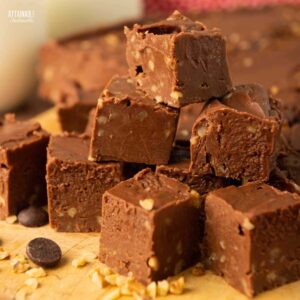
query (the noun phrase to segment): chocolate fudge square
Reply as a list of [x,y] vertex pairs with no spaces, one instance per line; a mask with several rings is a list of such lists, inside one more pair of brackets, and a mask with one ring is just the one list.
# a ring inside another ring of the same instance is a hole
[[97,108],[95,126],[92,133],[90,155],[92,159],[97,161],[110,160],[122,161],[135,163],[156,164],[163,164],[168,162],[176,131],[179,111],[161,104],[156,103],[154,99],[150,98],[142,91],[137,89],[132,80],[126,76],[114,76],[110,82],[104,90],[99,100]]
[[196,191],[202,196],[206,195],[209,192],[219,188],[224,187],[233,183],[233,180],[227,179],[223,177],[217,177],[211,174],[201,175],[194,175],[189,171],[190,159],[189,146],[184,146],[177,145],[173,147],[169,164],[165,165],[158,165],[156,168],[156,173],[163,174],[167,176],[178,180],[183,183],[188,185],[192,189]]
[[13,115],[6,115],[4,120],[0,121],[0,219],[4,219],[10,215],[16,214],[21,210],[30,205],[43,205],[47,203],[46,184],[45,180],[46,168],[46,149],[49,139],[48,133],[43,130],[39,124],[31,121],[16,121]]
[[257,183],[249,183],[240,187],[231,186],[209,193],[205,202],[205,211],[206,217],[204,243],[204,249],[207,265],[215,272],[225,278],[228,283],[246,295],[251,297],[259,293],[282,285],[300,279],[300,261],[299,257],[300,241],[300,221],[299,217],[300,207],[300,197],[296,194],[280,191],[265,184]]
[[131,77],[135,79],[140,88],[144,90],[147,94],[158,102],[163,102],[173,107],[179,107],[196,102],[203,102],[214,97],[222,97],[232,89],[227,63],[225,40],[218,29],[207,29],[203,24],[198,21],[194,22],[182,15],[176,10],[170,17],[162,21],[148,25],[142,25],[134,24],[132,31],[125,26],[125,33],[127,37],[127,49],[126,54]]
[[100,239],[100,260],[118,273],[125,274],[132,272],[135,278],[145,284],[153,281],[157,281],[180,272],[185,268],[192,265],[199,257],[199,243],[201,239],[200,209],[201,201],[197,192],[190,190],[188,186],[164,175],[152,173],[150,169],[144,169],[131,179],[122,182],[106,192],[103,197],[102,216],[102,231]]
[[88,161],[89,137],[83,135],[65,134],[64,135],[51,137],[48,149],[47,178],[47,183],[49,214],[50,222],[51,227],[58,231],[67,232],[96,232],[100,231],[101,202],[102,194],[109,189],[122,180],[122,166],[119,162],[97,163]]
[[268,97],[267,93],[260,85],[254,84],[246,85],[238,86],[234,92],[220,102],[219,100],[215,100],[208,104],[196,121],[193,126],[191,140],[191,161],[190,170],[195,174],[201,175],[208,174],[245,181],[267,180],[270,172],[274,169],[280,141],[279,137],[281,125],[281,116],[276,101]]

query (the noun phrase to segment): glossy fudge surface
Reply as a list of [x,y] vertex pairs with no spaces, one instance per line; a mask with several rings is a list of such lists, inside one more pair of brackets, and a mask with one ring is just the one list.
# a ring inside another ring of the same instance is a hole
[[46,167],[46,148],[48,143],[49,137],[48,133],[43,130],[38,123],[27,121],[16,121],[13,115],[6,115],[4,120],[1,121],[0,126],[0,194],[1,198],[0,205],[0,218],[3,219],[13,214],[17,214],[20,210],[30,205],[43,205],[47,202],[45,177]]
[[211,192],[206,198],[205,207],[206,221],[205,225],[204,248],[206,265],[218,274],[224,277],[228,283],[246,295],[251,297],[259,293],[299,279],[300,260],[297,253],[300,246],[299,232],[300,228],[299,216],[300,204],[300,197],[296,194],[280,191],[266,184],[250,183],[239,187],[231,186]]
[[198,21],[195,22],[175,11],[170,17],[162,21],[148,25],[134,25],[132,30],[125,28],[125,33],[127,37],[127,60],[131,77],[136,79],[137,85],[158,102],[163,102],[173,107],[179,107],[196,102],[203,102],[214,97],[222,97],[231,90],[232,86],[227,64],[226,49],[225,40],[218,29],[207,29],[206,26]]
[[98,103],[92,135],[90,154],[91,159],[98,161],[106,160],[112,160],[136,163],[155,164],[167,163],[168,162],[174,139],[176,130],[179,111],[161,104],[157,104],[153,99],[148,97],[144,92],[136,88],[131,78],[115,76],[110,82],[104,90]]
[[188,186],[176,180],[160,174],[153,174],[150,169],[144,169],[132,178],[119,184],[104,194],[102,212],[102,231],[100,241],[100,260],[117,272],[123,274],[130,272],[141,282],[146,283],[163,279],[171,275],[177,274],[185,268],[192,265],[199,257],[199,244],[201,240],[201,230],[203,226],[201,219],[201,201],[199,196],[195,191],[191,192]]

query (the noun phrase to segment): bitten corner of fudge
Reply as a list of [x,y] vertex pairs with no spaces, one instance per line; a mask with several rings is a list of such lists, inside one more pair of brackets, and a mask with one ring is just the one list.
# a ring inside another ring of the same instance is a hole
[[30,205],[44,205],[47,201],[45,176],[46,170],[46,149],[49,139],[49,134],[41,128],[39,124],[32,121],[16,121],[14,114],[7,114],[0,123],[0,214],[0,219],[4,219],[10,215],[16,214],[23,209]]
[[222,97],[232,89],[232,85],[228,68],[226,52],[226,43],[224,38],[218,29],[207,29],[205,25],[197,21],[195,22],[175,11],[170,17],[162,21],[148,25],[141,25],[135,24],[132,29],[125,28],[125,33],[127,37],[127,60],[131,77],[135,79],[138,86],[158,102],[162,102],[174,107],[180,107],[192,103],[199,102],[203,102],[214,97]]
[[156,164],[168,163],[176,131],[178,119],[179,110],[162,104],[158,104],[135,86],[131,78],[127,76],[114,76],[104,90],[98,102],[95,118],[94,126],[91,136],[90,159],[98,161],[121,161],[133,163]]
[[69,232],[95,232],[100,231],[101,210],[102,196],[104,192],[112,187],[123,179],[122,170],[122,163],[116,162],[96,163],[88,160],[88,155],[90,138],[86,135],[81,135],[66,133],[60,135],[51,137],[48,149],[47,176],[47,185],[50,226],[58,231]]
[[220,189],[208,194],[205,203],[205,213],[206,217],[203,244],[205,265],[219,275],[223,276],[228,283],[246,295],[252,297],[260,293],[300,279],[300,261],[299,257],[300,241],[300,197],[296,194],[278,190],[266,184],[260,183],[249,183],[239,187],[232,186]]
[[269,98],[263,87],[257,84],[249,84],[245,85],[237,86],[234,91],[221,100],[214,100],[207,105],[193,125],[191,140],[191,161],[190,170],[195,174],[211,174],[243,181],[244,183],[250,181],[264,181],[268,180],[270,172],[275,168],[280,146],[281,114],[276,100]]
[[100,245],[100,260],[118,273],[125,275],[131,272],[138,281],[148,284],[149,282],[163,279],[171,275],[177,274],[194,263],[199,259],[199,244],[201,240],[201,200],[199,194],[191,189],[186,185],[176,180],[160,174],[155,174],[149,169],[144,169],[132,178],[122,182],[106,192],[103,197]]

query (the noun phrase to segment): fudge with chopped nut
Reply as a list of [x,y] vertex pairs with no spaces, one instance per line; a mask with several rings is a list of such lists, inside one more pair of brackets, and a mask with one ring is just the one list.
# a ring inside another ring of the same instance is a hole
[[203,246],[205,262],[208,267],[219,275],[223,276],[228,283],[246,295],[251,297],[259,293],[300,279],[300,261],[299,257],[300,241],[300,199],[299,195],[287,192],[283,192],[265,184],[259,183],[249,183],[240,187],[231,186],[217,190],[208,194],[205,203],[205,232]]
[[199,102],[203,102],[214,97],[222,97],[231,90],[232,86],[227,64],[226,49],[226,45],[225,40],[218,29],[207,29],[203,24],[198,21],[194,22],[186,17],[175,11],[170,17],[162,21],[148,25],[141,25],[135,24],[132,30],[126,27],[125,32],[127,39],[127,60],[131,77],[135,79],[139,87],[158,102],[163,102],[173,107],[180,107],[192,103]]
[[181,182],[163,175],[152,173],[150,169],[144,169],[129,180],[120,183],[103,194],[100,246],[100,260],[118,273],[126,275],[131,271],[135,278],[143,283],[160,280],[171,275],[177,274],[187,267],[191,266],[199,257],[199,244],[201,240],[201,227],[203,226],[200,213],[202,205],[199,194]]
[[17,214],[21,210],[30,205],[40,206],[47,203],[46,184],[45,180],[46,166],[46,149],[49,139],[48,133],[43,130],[39,124],[31,121],[16,121],[14,115],[8,114],[0,123],[0,219],[4,219],[11,215]]
[[48,149],[47,176],[47,185],[50,226],[58,231],[67,232],[96,232],[100,231],[101,208],[102,196],[105,191],[109,189],[122,180],[122,164],[117,162],[97,163],[88,160],[89,143],[90,139],[87,135],[63,134],[64,135],[51,137]]
[[110,82],[104,90],[99,100],[95,117],[94,127],[91,136],[90,159],[98,161],[106,161],[108,160],[150,164],[163,164],[168,162],[176,131],[179,111],[161,104],[157,104],[153,99],[148,97],[144,92],[136,88],[132,80],[126,76],[114,76]]
[[269,97],[263,87],[257,84],[244,85],[237,86],[234,92],[226,97],[222,101],[216,100],[210,102],[197,119],[193,126],[191,140],[191,161],[190,170],[195,174],[201,175],[208,174],[245,181],[268,180],[270,172],[274,169],[280,141],[279,137],[281,125],[281,115],[277,105],[277,101]]

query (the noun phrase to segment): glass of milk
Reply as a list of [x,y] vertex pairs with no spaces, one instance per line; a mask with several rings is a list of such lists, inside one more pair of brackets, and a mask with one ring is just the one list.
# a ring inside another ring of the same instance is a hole
[[36,82],[35,66],[37,55],[37,50],[41,43],[45,41],[47,37],[46,29],[45,5],[45,1],[41,0],[28,0],[24,1],[16,0],[1,0],[0,3],[0,93],[0,112],[2,113],[11,110],[30,98]]

